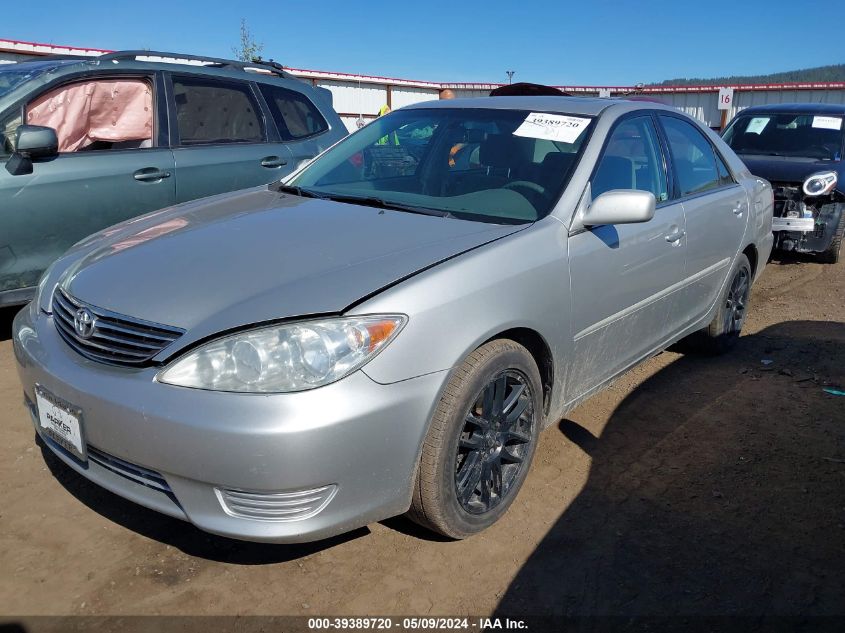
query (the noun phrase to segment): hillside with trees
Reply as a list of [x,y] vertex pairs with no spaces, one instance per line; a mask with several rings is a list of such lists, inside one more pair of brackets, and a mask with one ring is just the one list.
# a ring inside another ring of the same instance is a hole
[[797,83],[810,82],[814,83],[829,82],[840,82],[845,81],[845,64],[837,64],[812,68],[774,73],[765,75],[739,76],[731,76],[715,78],[679,78],[666,80],[658,83],[647,85],[664,86],[705,85],[765,84],[790,83]]

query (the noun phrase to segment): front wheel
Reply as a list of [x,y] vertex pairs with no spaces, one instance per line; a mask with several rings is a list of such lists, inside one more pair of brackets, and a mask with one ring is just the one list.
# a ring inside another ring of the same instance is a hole
[[691,338],[695,348],[706,353],[717,354],[725,353],[736,345],[746,318],[749,300],[752,277],[750,262],[745,255],[741,254],[738,258],[729,281],[721,298],[718,310],[710,324],[702,330],[693,334]]
[[542,418],[542,382],[534,359],[524,347],[510,340],[495,340],[477,349],[455,370],[439,402],[422,450],[412,504],[409,515],[412,520],[446,536],[457,539],[465,538],[492,525],[506,512],[524,481],[534,454]]
[[843,239],[845,239],[845,208],[840,212],[840,220],[838,224],[831,243],[827,249],[818,255],[818,260],[822,263],[834,264],[838,263],[841,257]]

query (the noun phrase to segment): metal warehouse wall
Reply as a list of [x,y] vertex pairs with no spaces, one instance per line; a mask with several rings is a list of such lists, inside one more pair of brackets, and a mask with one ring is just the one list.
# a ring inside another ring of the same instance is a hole
[[[329,89],[333,95],[334,107],[349,130],[354,132],[361,117],[366,122],[374,120],[382,106],[388,104],[395,109],[423,101],[438,99],[441,88],[450,88],[458,98],[487,96],[497,84],[453,84],[308,70],[288,69],[290,73],[305,81]],[[827,84],[800,84],[756,86],[743,85],[734,87],[734,102],[728,114],[730,118],[746,107],[763,104],[801,102],[845,104],[845,83]],[[721,125],[721,113],[717,108],[718,88],[696,86],[660,87],[647,87],[638,93],[642,97],[676,107],[716,129]],[[64,47],[53,45],[0,39],[0,64],[30,59],[49,54],[63,54],[95,56],[109,51],[97,49]],[[562,89],[578,96],[596,97],[599,93],[599,87],[571,86]],[[629,87],[605,87],[604,90],[617,97],[637,89]]]

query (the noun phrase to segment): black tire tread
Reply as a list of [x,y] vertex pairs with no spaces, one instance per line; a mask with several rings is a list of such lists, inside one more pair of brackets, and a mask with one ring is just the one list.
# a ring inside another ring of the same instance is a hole
[[443,504],[438,498],[437,465],[439,453],[448,437],[450,413],[460,402],[462,398],[461,387],[469,378],[475,368],[484,363],[490,358],[508,352],[515,352],[527,355],[535,366],[533,359],[527,349],[510,339],[496,339],[485,344],[475,350],[455,369],[440,398],[423,445],[419,461],[411,506],[407,514],[410,519],[422,526],[448,537],[455,538],[464,538],[470,534],[458,534],[449,528]]
[[844,232],[845,234],[845,211],[840,215],[840,220],[831,243],[827,249],[818,255],[818,261],[822,263],[831,264],[837,264],[841,257],[841,248]]

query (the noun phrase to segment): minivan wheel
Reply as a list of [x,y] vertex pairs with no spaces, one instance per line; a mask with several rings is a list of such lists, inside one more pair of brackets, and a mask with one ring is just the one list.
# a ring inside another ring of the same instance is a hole
[[706,353],[717,354],[724,353],[733,348],[738,340],[747,315],[752,277],[751,267],[748,259],[744,254],[740,254],[734,267],[732,275],[720,301],[719,308],[708,327],[692,335],[696,348]]
[[492,525],[506,512],[524,481],[534,454],[542,421],[542,383],[535,360],[524,347],[510,340],[503,339],[489,342],[473,352],[454,372],[439,402],[423,445],[409,517],[414,521],[446,536],[457,539],[466,538]]
[[831,243],[827,249],[818,255],[818,261],[822,263],[835,264],[839,262],[842,251],[842,243],[845,238],[845,206],[844,204],[840,216],[840,220],[833,237]]

